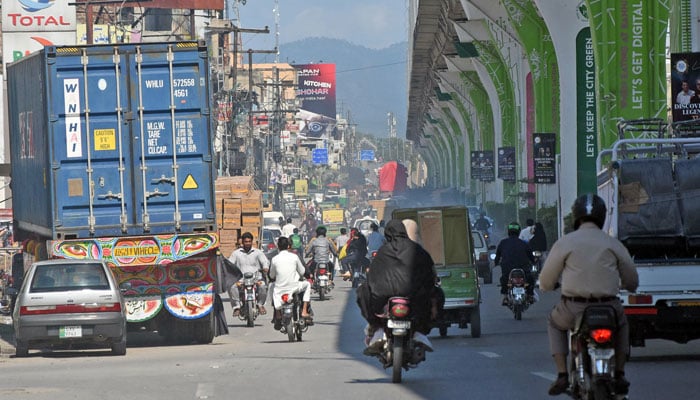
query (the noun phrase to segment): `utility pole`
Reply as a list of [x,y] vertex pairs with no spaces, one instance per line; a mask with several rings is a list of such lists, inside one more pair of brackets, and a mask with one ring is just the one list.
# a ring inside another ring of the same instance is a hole
[[255,173],[253,147],[253,136],[254,132],[253,117],[253,82],[252,59],[254,53],[261,54],[275,54],[278,49],[270,50],[258,50],[248,49],[248,85],[249,83],[248,92],[248,109],[249,113],[248,118],[248,134],[245,140],[247,156],[246,159],[246,166],[245,175],[254,175]]

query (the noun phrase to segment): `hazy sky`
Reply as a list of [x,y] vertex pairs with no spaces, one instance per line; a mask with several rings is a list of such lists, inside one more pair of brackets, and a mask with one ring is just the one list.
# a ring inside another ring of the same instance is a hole
[[[309,37],[327,37],[344,39],[352,43],[375,49],[385,48],[395,43],[407,41],[408,2],[404,0],[278,0],[280,12],[279,27],[279,38],[280,48],[285,43]],[[270,34],[243,34],[243,48],[251,48],[263,50],[275,48],[275,22],[273,10],[275,2],[271,0],[246,0],[245,6],[238,0],[240,16],[239,27],[261,29],[267,25],[270,29]]]

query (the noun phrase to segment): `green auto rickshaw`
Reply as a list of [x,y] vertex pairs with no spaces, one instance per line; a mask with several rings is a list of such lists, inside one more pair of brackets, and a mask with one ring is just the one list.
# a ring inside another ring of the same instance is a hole
[[471,337],[478,338],[481,334],[480,310],[481,296],[477,269],[475,264],[468,208],[460,206],[443,207],[395,209],[392,213],[392,219],[412,219],[418,224],[423,247],[427,250],[433,259],[440,285],[445,295],[444,307],[440,312],[434,326],[438,328],[441,336],[446,336],[448,328],[455,323],[462,329],[470,328]]

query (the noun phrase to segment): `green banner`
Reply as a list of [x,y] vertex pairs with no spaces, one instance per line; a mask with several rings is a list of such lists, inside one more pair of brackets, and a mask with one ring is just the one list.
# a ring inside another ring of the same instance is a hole
[[595,193],[597,189],[596,172],[596,158],[598,153],[597,138],[597,120],[595,82],[595,65],[593,45],[589,28],[583,28],[576,37],[576,76],[577,126],[577,193]]
[[618,137],[616,125],[619,120],[625,120],[645,118],[667,118],[666,42],[669,13],[669,3],[662,1],[632,0],[586,0],[594,47],[597,86],[599,137],[600,148],[609,148]]

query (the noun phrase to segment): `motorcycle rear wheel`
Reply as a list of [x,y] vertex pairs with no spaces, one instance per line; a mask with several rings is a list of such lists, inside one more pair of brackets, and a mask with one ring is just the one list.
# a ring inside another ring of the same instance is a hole
[[521,320],[522,318],[522,314],[523,308],[522,304],[514,304],[513,308],[514,318],[517,320]]
[[295,334],[296,324],[291,319],[285,326],[288,337],[289,342],[294,342],[295,340]]
[[401,383],[402,379],[403,353],[403,349],[402,342],[401,338],[395,338],[393,344],[393,354],[392,377],[392,383]]
[[592,400],[605,400],[614,399],[611,392],[609,383],[603,380],[599,380],[594,383]]
[[252,327],[254,326],[255,314],[256,310],[255,309],[255,303],[252,301],[247,301],[246,304],[246,313],[247,327]]

